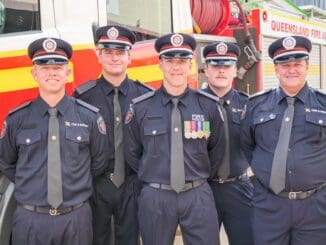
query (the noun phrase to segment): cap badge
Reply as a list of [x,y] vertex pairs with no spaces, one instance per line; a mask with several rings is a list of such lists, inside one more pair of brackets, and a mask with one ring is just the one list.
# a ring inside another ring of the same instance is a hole
[[292,37],[288,37],[284,39],[282,43],[284,48],[287,49],[293,49],[296,45],[296,40]]
[[119,31],[114,27],[112,27],[108,29],[107,34],[108,38],[111,40],[116,40],[119,35]]
[[223,42],[219,43],[216,47],[216,52],[220,55],[225,55],[227,53],[228,49],[227,45]]
[[54,52],[56,50],[57,46],[57,44],[55,40],[49,38],[49,39],[44,40],[42,45],[43,45],[44,50],[47,52]]
[[182,35],[178,34],[175,34],[171,36],[170,40],[173,46],[175,47],[179,47],[183,44],[184,40]]

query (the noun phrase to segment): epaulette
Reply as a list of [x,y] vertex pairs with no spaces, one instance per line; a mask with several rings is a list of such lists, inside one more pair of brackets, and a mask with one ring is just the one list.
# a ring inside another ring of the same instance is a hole
[[96,86],[97,82],[96,80],[91,80],[87,82],[76,88],[76,92],[80,95],[86,92]]
[[8,115],[10,115],[28,106],[31,104],[31,101],[27,101],[29,102],[26,102],[19,106],[13,109],[8,112]]
[[133,99],[132,100],[133,104],[135,104],[145,100],[153,96],[154,96],[155,92],[156,91],[151,91],[149,92],[144,94],[140,96]]
[[256,93],[249,96],[249,100],[253,99],[254,98],[258,97],[262,95],[267,94],[271,92],[272,92],[273,89],[267,89],[269,90],[264,90]]
[[248,98],[250,96],[248,94],[242,91],[238,90],[239,94],[240,94]]
[[92,111],[97,113],[98,111],[99,113],[99,109],[96,107],[83,101],[79,99],[76,99],[76,102],[80,105]]
[[326,90],[319,89],[315,89],[315,91],[319,94],[324,95],[322,96],[326,96]]
[[197,90],[198,93],[213,100],[217,102],[219,102],[219,98],[218,97],[204,91],[199,89],[200,90]]
[[143,82],[141,82],[137,80],[133,82],[135,82],[135,83],[146,88],[151,91],[154,91],[154,89],[150,86]]

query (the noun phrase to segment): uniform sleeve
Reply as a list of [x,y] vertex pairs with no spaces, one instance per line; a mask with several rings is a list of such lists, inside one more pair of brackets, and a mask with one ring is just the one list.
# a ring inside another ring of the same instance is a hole
[[15,145],[15,133],[13,129],[15,128],[10,122],[4,121],[1,132],[0,139],[0,169],[3,173],[10,181],[15,182],[16,163],[18,158],[18,150]]
[[108,166],[107,167],[108,161],[108,144],[106,126],[102,116],[101,116],[98,112],[96,121],[93,122],[93,125],[91,133],[90,145],[91,165],[91,172],[94,177],[101,175]]
[[127,114],[125,121],[124,128],[124,147],[126,160],[129,165],[133,170],[137,172],[138,171],[139,163],[140,160],[142,155],[142,150],[143,150],[140,137],[140,129],[135,115],[134,114],[132,107],[131,108]]
[[209,138],[208,146],[208,150],[211,163],[211,175],[214,175],[217,171],[217,170],[223,159],[225,152],[225,134],[224,123],[218,110],[218,106],[216,103],[216,107],[212,109],[211,132],[212,137]]
[[250,103],[250,101],[246,106],[243,112],[241,123],[240,137],[240,141],[241,147],[249,163],[250,164],[252,157],[252,151],[254,150],[255,144],[254,135],[253,130],[251,126],[252,116],[252,107]]

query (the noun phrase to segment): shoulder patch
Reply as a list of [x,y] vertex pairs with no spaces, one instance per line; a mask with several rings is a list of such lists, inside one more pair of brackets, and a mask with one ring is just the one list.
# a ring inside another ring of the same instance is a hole
[[220,101],[218,97],[204,91],[200,89],[196,91],[198,92],[198,93],[215,101],[218,102]]
[[28,106],[31,104],[31,101],[27,101],[29,102],[24,103],[21,105],[13,109],[8,112],[8,115],[10,115]]
[[153,95],[154,97],[155,91],[151,91],[149,92],[144,94],[140,96],[133,99],[132,100],[133,104],[136,104],[147,99],[152,97]]
[[99,113],[99,109],[96,107],[83,101],[79,99],[76,99],[76,102],[80,105],[92,111],[97,113],[98,111]]
[[0,138],[1,140],[6,134],[7,128],[7,124],[5,119],[3,122],[3,124],[1,129]]
[[94,87],[96,86],[97,82],[97,80],[91,80],[87,82],[86,82],[80,86],[76,88],[76,90],[74,91],[78,92],[76,93],[80,95],[88,91]]
[[145,83],[141,82],[137,80],[133,82],[137,83],[136,84],[141,86],[149,90],[150,91],[154,91],[154,89],[150,86]]
[[262,95],[267,94],[271,92],[272,92],[273,89],[267,89],[269,90],[264,90],[251,95],[249,97],[250,100],[254,98],[258,97]]
[[124,121],[125,124],[128,124],[132,119],[134,115],[133,105],[131,104],[130,104],[128,112],[126,114]]

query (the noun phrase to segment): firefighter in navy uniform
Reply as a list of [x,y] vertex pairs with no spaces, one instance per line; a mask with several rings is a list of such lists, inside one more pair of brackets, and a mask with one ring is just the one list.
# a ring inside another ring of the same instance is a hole
[[65,95],[65,84],[71,71],[67,64],[72,55],[72,48],[70,44],[60,39],[52,38],[41,38],[31,43],[28,48],[28,54],[33,62],[32,74],[39,86],[39,97],[35,100],[27,103],[11,111],[5,121],[0,141],[0,168],[3,172],[15,185],[15,198],[18,204],[13,217],[12,244],[17,245],[78,245],[82,244],[90,245],[92,241],[92,215],[88,200],[92,194],[92,178],[101,175],[106,168],[107,156],[106,152],[107,146],[106,129],[103,119],[96,108],[84,102]]
[[269,47],[269,55],[273,60],[276,75],[279,81],[279,87],[250,97],[244,117],[241,134],[241,144],[255,174],[253,202],[253,227],[255,244],[300,245],[306,244],[313,245],[325,244],[326,238],[326,136],[326,95],[319,91],[308,86],[306,79],[309,66],[309,56],[312,46],[310,40],[301,36],[291,36],[276,40]]
[[175,33],[162,36],[155,43],[155,47],[160,57],[160,68],[163,73],[163,85],[156,91],[150,92],[133,100],[134,104],[125,118],[125,136],[129,138],[126,148],[127,161],[138,174],[139,179],[145,183],[139,197],[139,219],[141,236],[144,245],[169,245],[173,243],[177,227],[180,224],[184,244],[219,244],[218,231],[218,220],[212,192],[207,182],[207,178],[218,165],[224,153],[224,138],[223,123],[217,108],[218,98],[202,91],[195,91],[187,87],[187,76],[191,68],[191,59],[197,43],[194,38],[188,35]]
[[129,79],[126,74],[127,65],[131,62],[130,55],[130,50],[135,40],[134,34],[129,30],[123,27],[110,25],[99,28],[96,32],[99,62],[102,67],[102,75],[98,80],[90,81],[77,88],[74,94],[75,97],[83,100],[99,108],[108,129],[109,148],[107,150],[109,154],[108,168],[105,173],[95,184],[95,193],[92,203],[94,229],[94,245],[103,245],[109,243],[110,235],[111,216],[113,215],[115,226],[115,244],[120,245],[134,245],[138,244],[139,238],[137,215],[137,200],[140,184],[134,171],[125,162],[123,154],[123,140],[129,140],[123,137],[122,128],[123,118],[129,109],[132,99],[153,90],[141,82]]
[[243,109],[248,100],[248,96],[245,94],[232,88],[233,80],[237,72],[237,68],[236,64],[240,53],[240,49],[235,43],[217,42],[206,46],[203,51],[203,55],[206,61],[205,73],[207,77],[209,86],[204,91],[217,96],[220,98],[221,112],[223,112],[224,122],[228,126],[226,129],[228,135],[226,141],[228,145],[222,163],[216,173],[215,172],[209,182],[214,194],[216,207],[218,212],[219,224],[223,223],[231,245],[240,245],[242,244],[253,245],[252,235],[251,214],[251,200],[253,192],[253,186],[250,180],[252,173],[247,160],[240,148],[240,120]]

